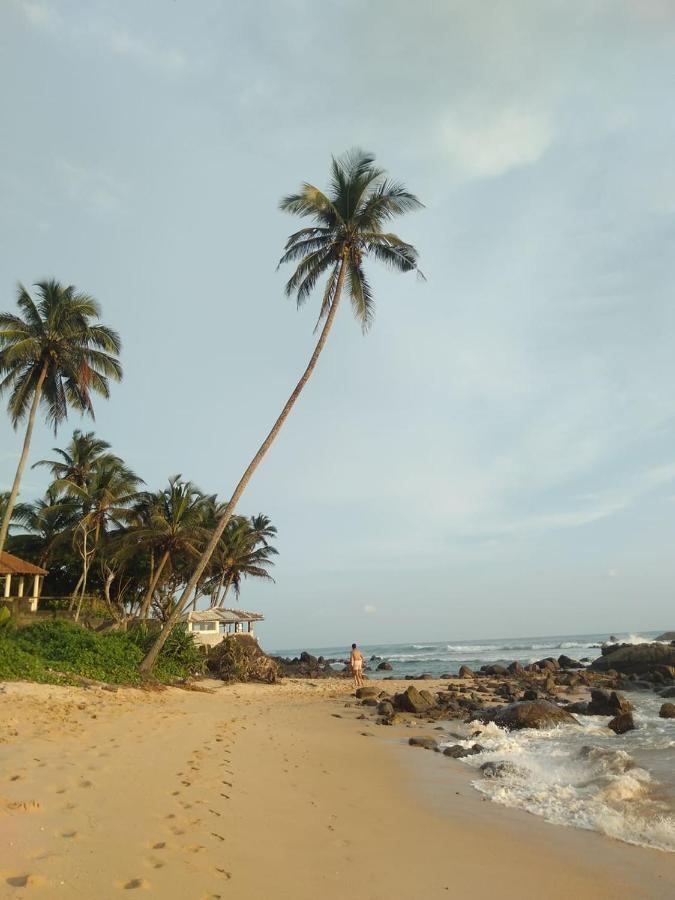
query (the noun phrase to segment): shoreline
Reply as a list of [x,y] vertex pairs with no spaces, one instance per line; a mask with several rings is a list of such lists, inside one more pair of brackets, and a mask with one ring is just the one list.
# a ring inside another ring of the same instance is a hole
[[[675,868],[671,854],[621,843],[594,832],[553,825],[527,813],[490,802],[469,785],[473,774],[458,761],[403,746],[410,734],[435,734],[431,725],[376,727],[352,704],[351,685],[340,678],[269,685],[204,683],[213,693],[169,689],[156,694],[129,689],[115,691],[8,682],[0,693],[0,710],[8,725],[0,744],[3,777],[0,792],[0,896],[113,897],[130,890],[165,898],[255,898],[269,894],[282,898],[340,898],[352,887],[369,900],[403,897],[445,897],[459,889],[479,898],[536,896],[544,886],[549,897],[607,898],[621,896],[656,898],[675,890]],[[368,685],[396,687],[398,683],[369,680]]]

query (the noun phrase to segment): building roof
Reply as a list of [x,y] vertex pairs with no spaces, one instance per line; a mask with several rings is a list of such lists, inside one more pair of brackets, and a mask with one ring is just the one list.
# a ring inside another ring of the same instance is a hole
[[47,575],[48,571],[44,569],[4,551],[0,553],[0,575]]
[[248,612],[239,609],[215,608],[205,610],[190,612],[185,619],[189,622],[211,622],[215,621],[230,624],[264,620],[264,616],[260,613]]

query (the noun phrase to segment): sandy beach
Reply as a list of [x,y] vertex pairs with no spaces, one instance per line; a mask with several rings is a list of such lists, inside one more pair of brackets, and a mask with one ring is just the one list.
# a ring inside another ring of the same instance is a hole
[[489,803],[470,786],[467,771],[459,762],[406,746],[410,734],[433,734],[433,726],[381,728],[358,718],[362,710],[350,704],[350,685],[337,679],[318,682],[287,681],[277,686],[206,683],[209,693],[169,689],[156,693],[128,689],[104,690],[17,683],[3,685],[0,697],[2,722],[0,808],[0,897],[109,898],[128,891],[164,898],[324,898],[334,900],[353,890],[361,898],[443,898],[459,892],[475,897],[662,898],[675,893],[675,862],[672,855],[615,842],[594,833],[549,825],[536,817]]

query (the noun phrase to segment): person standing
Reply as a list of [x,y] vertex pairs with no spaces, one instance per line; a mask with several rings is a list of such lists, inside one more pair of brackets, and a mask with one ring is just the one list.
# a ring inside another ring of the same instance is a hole
[[363,670],[364,658],[362,654],[355,643],[353,642],[350,657],[350,665],[354,680],[355,687],[359,687],[363,686]]

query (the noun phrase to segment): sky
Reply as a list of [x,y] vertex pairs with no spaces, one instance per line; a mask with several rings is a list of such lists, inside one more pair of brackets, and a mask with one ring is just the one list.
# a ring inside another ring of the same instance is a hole
[[[17,286],[51,276],[94,295],[103,307],[103,321],[122,333],[124,379],[97,408],[94,425],[73,415],[55,437],[43,422],[35,429],[32,460],[66,443],[74,427],[93,428],[156,490],[177,472],[226,499],[294,386],[313,348],[317,298],[299,312],[282,291],[290,272],[275,270],[287,235],[300,224],[278,210],[279,199],[306,181],[326,186],[331,156],[360,145],[421,198],[426,208],[397,221],[396,232],[417,246],[426,281],[369,267],[378,305],[374,328],[364,337],[347,306],[341,309],[317,371],[241,502],[242,513],[267,512],[279,529],[275,584],[245,583],[240,605],[267,615],[259,636],[269,648],[675,628],[675,114],[675,3],[670,0],[512,0],[508,3],[408,0],[231,0],[1,0],[0,22],[0,305],[13,310]],[[0,417],[0,489],[11,485],[22,437]],[[26,473],[21,499],[40,496],[48,473],[40,469]]]

